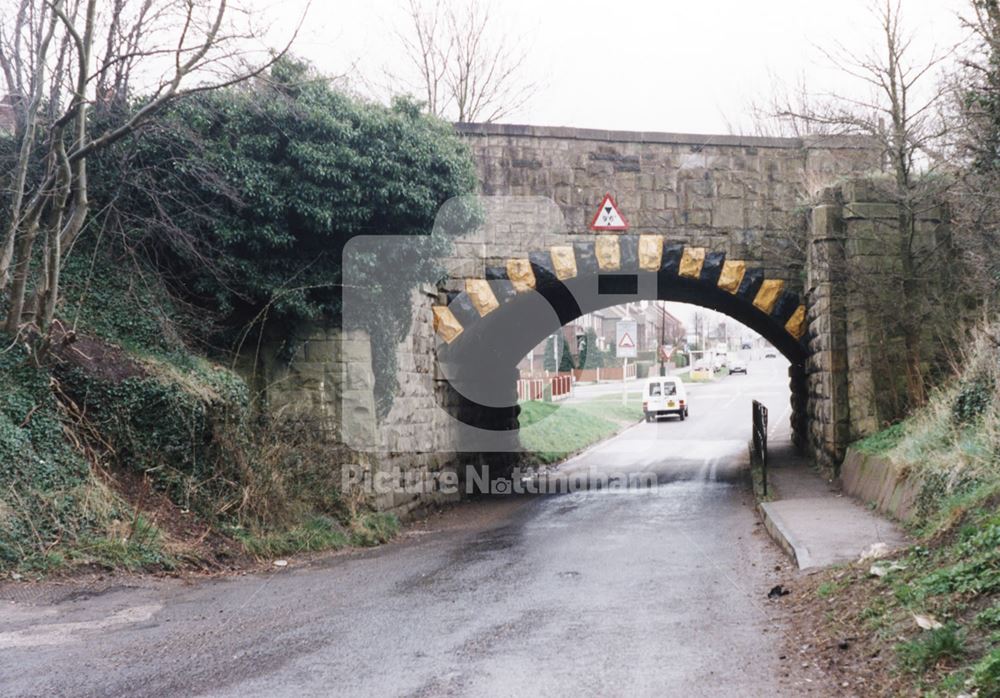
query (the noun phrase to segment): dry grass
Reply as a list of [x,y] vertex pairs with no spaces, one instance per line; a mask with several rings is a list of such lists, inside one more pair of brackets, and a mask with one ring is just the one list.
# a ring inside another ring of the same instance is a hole
[[978,328],[956,362],[954,379],[933,392],[927,405],[900,424],[859,443],[860,448],[878,452],[891,461],[900,476],[915,477],[922,481],[921,514],[931,516],[943,501],[1000,479],[1000,326],[991,325]]

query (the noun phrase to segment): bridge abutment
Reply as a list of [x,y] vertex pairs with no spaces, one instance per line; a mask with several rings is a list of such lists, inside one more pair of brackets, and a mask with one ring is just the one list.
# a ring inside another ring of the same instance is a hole
[[912,224],[906,219],[906,211],[896,203],[885,179],[857,178],[823,191],[810,214],[806,289],[809,323],[809,357],[807,366],[809,445],[820,464],[835,471],[850,443],[878,431],[905,414],[912,398],[913,358],[918,362],[916,379],[923,381],[942,342],[956,323],[955,314],[940,301],[950,278],[950,234],[944,207],[926,202],[911,207]]

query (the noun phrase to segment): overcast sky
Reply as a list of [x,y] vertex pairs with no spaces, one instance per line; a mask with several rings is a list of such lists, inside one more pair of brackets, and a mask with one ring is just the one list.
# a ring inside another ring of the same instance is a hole
[[[775,89],[775,78],[794,84],[801,75],[819,91],[852,92],[853,82],[832,71],[818,47],[832,48],[837,41],[858,52],[879,42],[878,29],[869,12],[870,0],[657,0],[494,0],[491,5],[496,26],[525,47],[524,81],[538,85],[531,99],[506,118],[507,122],[619,129],[707,133],[724,133],[749,129],[748,103],[763,100]],[[395,32],[408,29],[407,0],[315,0],[294,51],[330,74],[350,74],[354,87],[370,93],[380,92],[391,81],[386,74],[405,75],[408,63]],[[903,0],[904,21],[915,36],[914,56],[954,44],[963,35],[957,15],[967,11],[970,0]],[[290,22],[302,0],[256,0]]]
[[[870,10],[871,0],[621,0],[494,0],[491,5],[497,31],[519,43],[526,52],[522,79],[537,86],[530,100],[502,120],[511,123],[701,133],[752,132],[751,102],[763,103],[784,83],[790,86],[802,80],[815,92],[860,95],[857,82],[833,69],[821,49],[836,51],[838,45],[860,54],[880,44],[879,27]],[[313,0],[294,51],[326,73],[347,76],[353,89],[382,99],[391,89],[405,89],[409,66],[397,32],[409,30],[407,0]],[[965,35],[958,15],[967,14],[971,0],[902,0],[904,23],[914,38],[912,53],[917,60],[956,44]],[[276,19],[275,31],[287,30],[306,6],[304,0],[252,0]],[[674,313],[690,326],[693,308],[671,304]]]

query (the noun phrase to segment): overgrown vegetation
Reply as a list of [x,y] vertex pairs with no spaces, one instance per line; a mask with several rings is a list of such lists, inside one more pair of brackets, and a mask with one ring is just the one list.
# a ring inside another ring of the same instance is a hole
[[[226,535],[231,542],[223,554],[262,557],[354,545],[373,545],[391,538],[399,525],[394,518],[367,512],[362,502],[347,501],[340,491],[337,463],[304,424],[278,423],[254,413],[246,384],[237,374],[187,350],[176,332],[186,321],[150,273],[138,284],[136,280],[149,272],[130,267],[119,246],[109,244],[91,251],[93,263],[68,266],[66,276],[67,297],[61,311],[77,328],[59,334],[49,362],[39,367],[28,348],[7,338],[0,359],[0,497],[0,568],[21,574],[45,572],[82,563],[129,569],[171,568],[186,560],[210,565],[213,550],[193,550],[171,532],[177,518],[196,522],[202,537],[212,530]],[[152,493],[173,503],[167,511],[145,512],[148,501],[131,496],[124,485],[137,477],[148,483]]]
[[[984,698],[1000,697],[1000,391],[996,390],[1000,369],[1000,338],[996,325],[981,329],[971,338],[955,380],[931,393],[928,405],[905,420],[856,444],[861,450],[892,460],[901,476],[918,479],[921,487],[916,515],[909,525],[919,543],[882,567],[889,572],[880,577],[868,574],[868,563],[854,568],[846,578],[843,572],[827,573],[815,593],[837,609],[828,631],[839,636],[868,637],[873,649],[882,643],[896,646],[893,657],[876,661],[885,664],[885,672],[877,675],[877,694],[975,695]],[[919,627],[917,620],[923,618],[927,629]]]
[[[878,563],[887,573],[880,577],[868,573],[870,562],[851,569],[824,573],[814,591],[828,609],[823,631],[835,645],[844,638],[861,638],[856,657],[841,655],[838,660],[859,662],[845,672],[872,672],[864,678],[872,695],[972,695],[996,698],[1000,684],[1000,620],[1000,488],[982,486],[971,493],[940,503],[939,524],[925,527],[920,543],[892,560]],[[895,652],[881,654],[887,644]]]
[[[373,545],[390,539],[399,527],[395,517],[374,513],[339,491],[340,464],[355,456],[318,441],[312,424],[270,418],[258,412],[245,379],[226,368],[238,343],[309,320],[337,321],[341,307],[341,254],[347,241],[358,235],[406,234],[419,242],[407,250],[400,244],[360,260],[375,291],[381,282],[398,296],[371,331],[383,414],[394,391],[396,344],[408,329],[410,291],[418,282],[437,279],[436,261],[447,249],[449,233],[429,235],[442,202],[470,191],[474,183],[472,162],[447,125],[423,115],[406,101],[389,108],[354,101],[300,64],[281,59],[266,80],[201,95],[167,108],[138,142],[123,141],[90,160],[96,213],[61,269],[60,296],[51,332],[39,343],[31,333],[0,340],[0,571],[35,572],[83,562],[130,568],[171,567],[204,553],[179,544],[178,537],[224,539],[222,555],[266,556],[348,545]],[[479,215],[473,205],[452,206],[445,228],[455,235]]]
[[167,563],[157,529],[112,492],[65,437],[64,409],[53,392],[50,373],[30,365],[28,352],[21,346],[10,346],[0,356],[0,460],[4,466],[0,471],[0,570],[46,571],[73,562],[94,562],[119,567],[132,567]]
[[922,520],[935,516],[944,501],[970,493],[981,487],[991,487],[1000,480],[1000,393],[997,381],[1000,377],[1000,328],[994,325],[977,330],[970,336],[958,362],[958,377],[933,391],[926,407],[912,414],[909,418],[859,442],[856,447],[865,452],[878,454],[896,463],[901,473],[918,479],[922,487],[918,505]]

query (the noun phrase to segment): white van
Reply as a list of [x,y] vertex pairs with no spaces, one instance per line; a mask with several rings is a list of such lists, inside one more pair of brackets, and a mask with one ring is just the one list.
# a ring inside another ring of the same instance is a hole
[[680,420],[684,420],[688,416],[689,408],[685,386],[679,378],[670,376],[657,376],[648,379],[643,390],[643,410],[647,422],[654,421],[659,417],[673,414],[679,416]]

